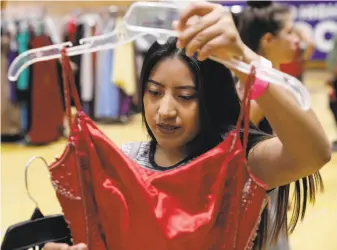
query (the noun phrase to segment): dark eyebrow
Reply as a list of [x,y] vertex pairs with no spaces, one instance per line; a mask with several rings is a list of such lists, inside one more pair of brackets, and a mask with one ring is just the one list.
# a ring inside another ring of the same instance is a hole
[[158,82],[151,79],[149,79],[148,82],[150,82],[154,84],[159,86],[164,87],[164,85]]
[[[175,87],[177,89],[189,89],[196,90],[196,87],[191,85],[184,85]],[[158,82],[151,79],[149,79],[148,82],[150,82],[158,86],[164,87],[164,85],[163,84]]]

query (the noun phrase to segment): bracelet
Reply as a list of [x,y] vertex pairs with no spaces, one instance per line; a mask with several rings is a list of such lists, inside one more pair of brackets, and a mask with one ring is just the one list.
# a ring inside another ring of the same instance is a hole
[[257,78],[253,84],[253,85],[250,92],[250,98],[251,100],[255,100],[259,98],[259,97],[263,95],[263,94],[267,89],[269,85],[269,82],[262,80]]
[[[255,100],[262,96],[263,94],[267,89],[269,85],[269,82],[263,80],[258,78],[257,77],[251,88],[250,94],[250,98],[251,100]],[[253,60],[252,65],[261,65],[264,67],[268,68],[272,68],[272,63],[268,60],[261,56],[259,61],[254,61]]]

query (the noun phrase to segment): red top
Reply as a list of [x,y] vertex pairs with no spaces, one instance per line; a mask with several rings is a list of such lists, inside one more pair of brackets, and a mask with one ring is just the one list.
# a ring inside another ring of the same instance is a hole
[[[244,149],[247,144],[248,132],[248,115],[243,116],[243,111],[249,111],[249,100],[243,105],[237,127],[222,143],[186,165],[165,172],[156,172],[143,168],[131,160],[99,130],[97,126],[82,112],[72,77],[70,77],[72,94],[79,111],[71,125],[71,133],[67,147],[61,158],[50,166],[52,180],[75,243],[87,243],[89,250],[136,250],[147,250],[151,249],[162,250],[218,250],[251,249],[265,200],[266,187],[251,174],[246,164],[245,155],[239,137],[240,122],[245,119]],[[63,53],[63,69],[64,79],[69,79],[70,69],[69,60]],[[70,119],[70,98],[68,82],[64,80],[68,119]],[[254,77],[252,75],[248,81],[252,82]]]
[[293,60],[289,63],[280,65],[280,71],[281,71],[295,77],[299,77],[302,73],[304,68],[303,69],[304,63],[302,57],[302,52],[300,48],[298,48],[298,49]]

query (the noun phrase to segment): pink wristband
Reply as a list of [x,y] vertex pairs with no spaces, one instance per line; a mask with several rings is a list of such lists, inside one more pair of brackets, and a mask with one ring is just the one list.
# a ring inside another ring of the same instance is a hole
[[263,94],[267,89],[269,85],[269,82],[256,78],[255,82],[254,83],[251,88],[250,97],[251,100],[255,100],[261,96],[263,95]]
[[[267,89],[269,85],[269,82],[267,82],[258,78],[256,78],[254,83],[251,88],[250,97],[251,100],[255,100],[261,96],[263,95],[263,94]],[[272,63],[264,57],[260,56],[260,59],[257,61],[252,62],[253,66],[254,64],[261,65],[266,68],[272,68]],[[261,73],[263,74],[262,71]]]

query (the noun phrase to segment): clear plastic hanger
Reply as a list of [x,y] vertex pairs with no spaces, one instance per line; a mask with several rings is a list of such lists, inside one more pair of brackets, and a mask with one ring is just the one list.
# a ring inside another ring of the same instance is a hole
[[[177,5],[163,2],[136,2],[131,5],[123,18],[123,22],[112,32],[107,34],[86,38],[80,40],[80,45],[72,47],[72,43],[70,42],[40,48],[27,51],[19,55],[12,63],[9,68],[8,76],[11,81],[15,81],[26,67],[36,62],[61,58],[61,49],[67,46],[67,55],[72,56],[100,51],[114,48],[123,44],[131,42],[142,36],[149,35],[153,35],[159,43],[163,43],[171,36],[176,36],[177,34],[172,28],[173,22],[179,19],[179,15],[181,10]],[[295,97],[303,110],[308,110],[310,107],[310,95],[308,91],[299,80],[294,77],[271,68],[267,68],[259,64],[254,64],[257,77],[268,82],[282,86],[290,91]],[[249,74],[252,66],[236,59],[228,61],[223,61],[213,57],[209,58],[213,60],[244,73]]]

